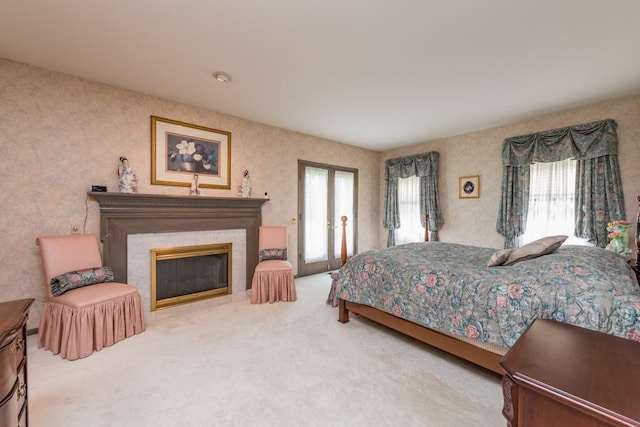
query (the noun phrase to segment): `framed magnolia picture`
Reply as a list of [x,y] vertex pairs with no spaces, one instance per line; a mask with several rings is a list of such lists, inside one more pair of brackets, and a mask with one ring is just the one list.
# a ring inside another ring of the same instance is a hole
[[231,133],[214,129],[163,118],[151,116],[151,184],[183,186],[190,186],[197,173],[199,186],[205,188],[211,188],[230,189],[231,163]]
[[459,198],[479,198],[480,185],[479,180],[479,175],[473,176],[467,176],[459,177]]

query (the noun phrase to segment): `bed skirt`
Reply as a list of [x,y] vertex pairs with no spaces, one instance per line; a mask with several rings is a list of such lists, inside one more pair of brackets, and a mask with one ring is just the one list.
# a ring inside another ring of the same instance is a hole
[[140,295],[137,291],[125,295],[119,296],[102,303],[92,304],[82,307],[75,307],[50,301],[46,301],[41,318],[38,333],[38,346],[51,351],[55,354],[60,354],[63,359],[74,360],[86,357],[103,348],[114,344],[124,339],[144,331],[145,326]]

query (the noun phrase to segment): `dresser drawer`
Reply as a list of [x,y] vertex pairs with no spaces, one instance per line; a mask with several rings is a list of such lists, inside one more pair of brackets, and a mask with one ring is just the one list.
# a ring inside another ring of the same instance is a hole
[[15,352],[17,336],[0,349],[0,401],[2,401],[11,391],[16,381],[17,373]]
[[26,370],[26,360],[20,370],[18,374],[17,384],[17,388],[15,396],[17,403],[18,408],[22,408],[25,404],[27,400],[27,393]]
[[13,349],[9,351],[14,355],[14,364],[16,371],[17,371],[22,362],[26,358],[26,354],[27,348],[26,344],[25,327],[20,328],[19,332],[16,338],[12,344]]
[[0,302],[0,427],[28,427],[27,377],[27,357],[26,324],[29,309],[34,300],[30,298],[16,301]]
[[[8,426],[15,425],[15,420],[19,418],[17,417],[24,412],[26,414],[27,388],[25,370],[25,364],[23,364],[11,389],[9,394],[0,401],[0,426]],[[10,419],[10,423],[6,421]],[[26,415],[25,416],[25,423],[26,421]]]
[[0,403],[0,426],[11,426],[16,425],[16,419],[17,421],[21,409],[21,405],[19,405],[17,399],[17,395],[18,389],[20,385],[20,381],[16,379],[15,383],[14,383],[9,395],[6,396]]

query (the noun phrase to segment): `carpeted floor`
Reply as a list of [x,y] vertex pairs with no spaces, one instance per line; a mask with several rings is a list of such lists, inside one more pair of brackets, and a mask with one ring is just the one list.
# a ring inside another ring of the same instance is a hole
[[501,426],[506,422],[501,416],[502,400],[500,377],[356,316],[347,325],[337,322],[337,309],[324,305],[331,282],[328,274],[296,279],[298,302],[251,305],[247,299],[221,305],[199,303],[168,310],[148,323],[145,332],[94,354],[88,358],[70,362],[37,347],[36,335],[29,337],[29,419],[31,427],[50,426],[378,426]]

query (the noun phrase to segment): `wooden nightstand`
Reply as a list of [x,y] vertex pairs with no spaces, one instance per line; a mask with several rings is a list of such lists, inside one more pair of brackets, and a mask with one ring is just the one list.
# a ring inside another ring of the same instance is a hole
[[640,405],[637,400],[640,393],[640,342],[625,339],[550,320],[536,319],[500,362],[506,372],[502,382],[504,401],[503,414],[511,427],[543,426],[547,427],[590,426],[640,426]]
[[0,303],[0,426],[28,426],[27,379],[27,344],[26,323],[29,309],[34,300],[31,298],[20,300]]

